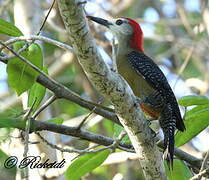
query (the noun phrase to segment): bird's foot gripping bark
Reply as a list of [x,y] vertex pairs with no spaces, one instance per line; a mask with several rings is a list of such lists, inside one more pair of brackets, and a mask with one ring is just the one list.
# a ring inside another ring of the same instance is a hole
[[159,93],[155,92],[151,94],[150,95],[143,99],[141,99],[137,98],[137,102],[140,106],[144,113],[152,118],[151,120],[150,118],[150,122],[152,120],[157,120],[159,118],[161,111],[161,110],[164,105],[162,96]]
[[140,104],[144,103],[143,99],[139,98],[136,96],[136,103],[140,105]]

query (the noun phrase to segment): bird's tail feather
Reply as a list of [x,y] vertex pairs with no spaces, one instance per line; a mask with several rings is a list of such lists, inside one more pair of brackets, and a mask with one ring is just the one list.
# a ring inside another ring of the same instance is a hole
[[164,130],[164,137],[165,135],[164,140],[164,158],[167,162],[169,169],[172,168],[173,170],[173,164],[174,148],[174,144],[175,144],[174,140],[174,136],[175,128],[173,127],[169,127],[166,131],[166,133]]

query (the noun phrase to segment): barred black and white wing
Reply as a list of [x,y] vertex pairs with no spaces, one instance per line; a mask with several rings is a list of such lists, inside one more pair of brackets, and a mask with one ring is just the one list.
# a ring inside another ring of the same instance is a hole
[[162,95],[162,96],[165,100],[165,102],[170,103],[172,108],[173,114],[176,118],[176,128],[181,131],[185,131],[185,128],[176,99],[174,94],[165,76],[158,66],[154,63],[152,59],[147,56],[144,53],[133,51],[127,56],[129,62],[133,68],[139,75],[143,77],[150,86]]
[[[127,56],[129,62],[132,67],[139,75],[143,77],[148,84],[158,93],[156,93],[162,100],[164,105],[160,114],[160,117],[159,122],[164,134],[164,145],[165,149],[163,150],[167,151],[166,156],[166,158],[172,166],[173,162],[174,146],[174,136],[175,130],[176,128],[181,131],[185,131],[185,128],[175,96],[165,76],[158,66],[153,62],[153,60],[144,54],[140,52],[133,51]],[[152,94],[152,98],[154,97]],[[160,98],[156,99],[156,101]]]

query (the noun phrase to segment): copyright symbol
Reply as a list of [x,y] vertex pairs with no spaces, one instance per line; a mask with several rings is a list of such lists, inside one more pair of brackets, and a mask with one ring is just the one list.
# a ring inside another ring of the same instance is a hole
[[5,160],[4,165],[5,168],[10,169],[14,167],[14,165],[15,167],[18,161],[18,158],[15,156],[11,156]]

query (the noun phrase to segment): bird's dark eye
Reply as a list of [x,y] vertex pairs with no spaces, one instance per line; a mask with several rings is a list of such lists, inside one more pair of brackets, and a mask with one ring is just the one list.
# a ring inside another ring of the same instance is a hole
[[116,24],[119,25],[123,24],[123,21],[120,19],[116,21]]

